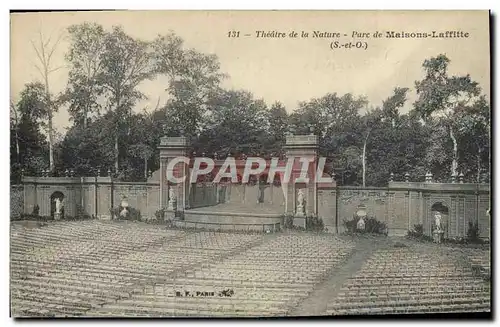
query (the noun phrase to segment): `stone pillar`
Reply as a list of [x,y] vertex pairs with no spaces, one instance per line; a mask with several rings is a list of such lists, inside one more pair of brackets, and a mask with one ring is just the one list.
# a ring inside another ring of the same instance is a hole
[[[297,209],[297,197],[298,191],[296,186],[295,179],[300,176],[302,165],[298,158],[308,158],[311,160],[307,176],[309,180],[305,185],[304,195],[305,201],[305,216],[317,216],[317,184],[315,181],[315,176],[318,160],[318,137],[312,134],[310,135],[287,135],[285,148],[287,160],[295,159],[292,172],[292,176],[287,186],[286,198],[287,207],[285,212],[295,214]],[[306,226],[306,217],[294,217],[294,225],[304,227]]]
[[167,163],[167,159],[165,158],[160,158],[160,177],[159,204],[159,208],[164,208],[167,204],[168,199],[167,196],[168,192],[166,175]]
[[[169,201],[169,194],[175,194],[176,198],[175,202],[177,211],[182,211],[185,209],[187,202],[187,186],[189,182],[189,175],[188,177],[189,167],[187,164],[180,162],[173,167],[171,167],[173,175],[177,177],[187,176],[183,182],[176,184],[171,184],[167,179],[167,168],[169,163],[176,157],[187,157],[187,138],[180,136],[182,137],[161,137],[159,149],[160,151],[160,208],[167,208]],[[169,187],[174,187],[174,192],[170,192]]]

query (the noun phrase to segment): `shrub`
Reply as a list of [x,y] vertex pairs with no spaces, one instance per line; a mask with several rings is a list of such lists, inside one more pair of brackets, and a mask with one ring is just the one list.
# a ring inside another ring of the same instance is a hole
[[451,238],[447,238],[443,240],[443,243],[450,244],[466,244],[468,243],[466,238],[460,237],[453,237]]
[[373,234],[382,234],[386,235],[388,231],[387,232],[387,227],[385,223],[379,221],[375,218],[373,217],[369,217],[365,222],[365,232]]
[[64,216],[64,219],[67,220],[80,220],[91,219],[92,217],[88,214],[85,211],[82,205],[76,205],[76,214],[74,217],[70,216]]
[[427,242],[432,242],[433,240],[431,236],[425,235],[423,229],[423,225],[421,224],[415,224],[413,230],[409,230],[407,234],[407,238],[415,239],[415,240]]
[[110,211],[111,219],[118,219],[120,212],[120,207],[116,207],[114,208],[110,208]]
[[320,232],[324,231],[324,224],[321,218],[319,218],[315,216],[310,216],[312,217],[306,217],[306,230],[311,231]]
[[285,215],[284,218],[284,228],[290,229],[293,228],[293,215]]
[[467,242],[470,243],[482,243],[482,241],[480,238],[479,231],[479,227],[476,221],[474,224],[473,222],[469,222],[469,227],[467,233]]
[[362,234],[378,234],[387,235],[388,232],[386,224],[383,222],[378,221],[375,217],[364,218],[365,224],[365,230],[358,230],[357,225],[360,218],[355,215],[352,220],[343,220],[343,224],[347,234],[361,233]]
[[40,208],[38,204],[36,204],[33,208],[32,215],[36,216],[40,216],[39,215]]
[[424,235],[423,230],[423,225],[421,224],[415,224],[413,230],[409,230],[407,236],[413,238],[420,238]]
[[163,208],[160,209],[155,212],[155,217],[157,221],[164,221],[165,217],[165,209]]
[[402,248],[407,247],[407,245],[401,242],[395,242],[393,246],[396,248]]
[[343,223],[345,229],[347,233],[351,234],[356,232],[358,219],[356,218],[355,218],[351,220],[344,220]]
[[287,229],[297,230],[298,231],[308,231],[321,232],[325,230],[324,228],[324,224],[322,219],[314,216],[308,216],[304,217],[306,221],[306,227],[294,226],[293,224],[294,220],[294,216],[292,215],[284,215],[283,218],[284,224],[283,222],[283,227]]
[[40,221],[44,221],[53,220],[53,217],[49,216],[43,216],[32,214],[26,214],[24,213],[20,215],[20,220],[29,220]]
[[112,217],[112,219],[125,220],[130,220],[134,221],[137,220],[141,221],[141,215],[140,210],[131,207],[127,207],[126,210],[128,212],[126,216],[124,217],[119,214],[123,211],[124,207],[120,206],[114,208],[110,208],[110,213]]
[[134,208],[130,208],[129,206],[129,220],[135,220],[140,221],[141,219],[141,214],[140,210]]

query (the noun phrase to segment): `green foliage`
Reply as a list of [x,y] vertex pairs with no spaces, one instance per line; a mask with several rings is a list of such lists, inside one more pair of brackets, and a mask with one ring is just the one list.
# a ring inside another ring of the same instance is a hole
[[322,219],[315,216],[306,216],[305,218],[306,222],[306,226],[305,228],[296,226],[293,225],[294,217],[293,215],[285,215],[283,216],[284,226],[282,226],[286,229],[290,229],[294,230],[305,231],[322,232],[326,229],[324,229],[324,224]]
[[69,104],[68,111],[75,125],[82,125],[86,127],[90,117],[99,113],[101,109],[101,105],[98,100],[105,90],[100,82],[102,71],[105,32],[102,26],[95,23],[86,23],[78,25],[73,25],[68,28],[71,44],[66,59],[69,64],[69,75],[67,88],[63,97],[65,102]]
[[110,208],[110,212],[112,219],[120,220],[141,221],[141,214],[140,210],[131,207],[127,207],[126,209],[127,213],[123,217],[121,214],[124,208],[120,205],[120,206],[114,208]]
[[44,89],[43,85],[39,83],[28,83],[21,92],[19,100],[16,104],[12,102],[10,106],[10,127],[11,179],[12,183],[19,183],[21,178],[21,173],[23,169],[25,174],[34,175],[38,172],[48,168],[49,164],[48,156],[49,150],[47,139],[44,132],[46,128],[47,107]]
[[235,155],[241,154],[252,155],[263,154],[267,149],[263,146],[267,143],[268,117],[268,111],[266,105],[262,100],[254,99],[251,93],[242,91],[228,91],[220,90],[211,100],[209,104],[210,116],[207,120],[207,127],[194,147],[197,152],[213,153],[216,152],[221,155],[225,155],[232,153]]
[[163,208],[160,209],[155,212],[155,217],[157,221],[163,221],[165,218],[165,209]]
[[[448,76],[449,58],[442,54],[424,61],[423,65],[425,76],[421,81],[416,81],[415,85],[418,97],[414,104],[415,112],[432,126],[429,136],[431,140],[429,149],[426,158],[426,166],[441,180],[446,181],[451,174],[458,175],[459,166],[462,172],[469,170],[471,166],[470,159],[476,159],[476,182],[479,178],[481,167],[489,167],[487,156],[489,151],[487,145],[490,138],[489,129],[489,114],[475,115],[480,107],[483,112],[489,112],[489,106],[484,97],[480,95],[481,89],[476,82],[471,79],[470,75],[460,76]],[[462,153],[466,147],[467,154]],[[466,161],[470,162],[465,166]]]
[[467,241],[470,243],[480,243],[481,239],[480,238],[480,233],[478,223],[476,222],[469,221],[468,225],[467,236]]
[[293,228],[293,222],[294,216],[292,215],[284,215],[283,218],[284,224],[284,228],[289,229]]
[[407,239],[408,238],[420,241],[428,242],[432,242],[433,238],[429,236],[424,234],[423,225],[421,224],[415,224],[413,229],[408,231],[407,235]]
[[310,216],[312,217],[306,217],[306,230],[310,231],[319,232],[323,232],[324,230],[324,224],[322,219],[315,216]]
[[347,234],[357,234],[355,233],[364,234],[376,234],[387,235],[388,232],[387,225],[383,222],[378,221],[375,217],[368,217],[364,218],[365,224],[365,230],[358,230],[357,225],[360,218],[355,216],[350,220],[344,220],[343,225]]
[[[127,34],[123,28],[115,26],[108,30],[96,23],[84,23],[68,27],[70,45],[66,57],[69,71],[66,90],[62,96],[47,96],[44,84],[28,83],[19,95],[19,101],[11,103],[10,138],[11,181],[19,184],[22,170],[27,175],[36,175],[49,167],[48,118],[63,102],[67,105],[73,124],[60,143],[54,144],[55,164],[59,173],[72,168],[78,176],[94,176],[99,168],[104,176],[109,168],[116,179],[131,181],[144,181],[149,172],[159,168],[159,141],[162,136],[188,136],[193,150],[200,154],[225,156],[256,155],[267,157],[282,155],[286,133],[319,135],[320,155],[326,157],[328,170],[336,172],[338,185],[361,185],[386,186],[391,172],[399,182],[409,172],[411,181],[421,181],[426,172],[431,171],[437,180],[449,181],[451,165],[465,174],[465,180],[477,182],[483,173],[489,176],[490,162],[490,103],[470,76],[452,76],[448,74],[449,58],[439,55],[423,61],[423,78],[415,83],[417,98],[412,108],[407,108],[408,87],[396,86],[379,107],[369,103],[363,95],[330,93],[301,102],[293,112],[278,102],[271,105],[243,90],[225,90],[220,85],[228,75],[221,71],[218,56],[203,53],[186,47],[182,38],[173,33],[161,35],[150,41],[141,40]],[[163,89],[169,95],[154,94],[158,99],[155,109],[139,111],[136,105],[146,97],[139,91],[144,82],[157,77],[166,82]]]
[[[18,219],[19,220],[23,220],[42,221],[48,221],[53,220],[53,217],[49,216],[43,216],[32,214],[28,214],[22,213]],[[12,219],[15,220],[17,219]]]
[[220,72],[220,65],[218,59],[215,55],[209,55],[201,53],[193,49],[185,49],[181,38],[174,34],[159,35],[152,43],[152,60],[155,73],[168,78],[168,83],[165,87],[171,98],[164,108],[171,122],[167,134],[183,134],[189,137],[194,138],[204,130],[206,117],[208,112],[208,103],[218,89],[220,82],[227,76]]
[[77,204],[76,207],[76,215],[74,216],[70,216],[64,215],[64,220],[84,220],[96,218],[93,216],[92,216],[85,212],[84,208],[81,205]]
[[343,220],[343,225],[345,230],[347,234],[352,234],[356,232],[357,228],[357,223],[359,219],[358,218],[354,218],[350,220]]
[[411,231],[412,236],[416,237],[420,237],[425,234],[423,234],[423,225],[421,224],[415,224],[414,227],[413,231]]
[[37,216],[39,215],[40,208],[38,204],[36,204],[33,208],[32,215]]

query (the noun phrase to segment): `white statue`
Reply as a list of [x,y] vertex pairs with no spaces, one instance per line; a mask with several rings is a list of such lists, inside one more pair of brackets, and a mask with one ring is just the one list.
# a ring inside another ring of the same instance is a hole
[[121,203],[121,207],[123,208],[120,213],[121,218],[122,217],[126,217],[128,213],[128,209],[127,211],[128,205],[128,201],[127,203],[126,198],[123,198]]
[[365,228],[365,224],[364,217],[360,217],[360,219],[358,220],[356,228],[359,230],[364,230]]
[[170,187],[169,192],[169,198],[167,210],[175,210],[176,206],[176,196],[175,192],[174,187]]
[[444,232],[442,228],[442,221],[441,219],[442,217],[440,212],[436,212],[434,218],[435,216],[435,223],[434,221],[435,227],[435,229],[433,233],[435,243],[442,243],[443,239],[443,236]]
[[367,215],[366,208],[364,205],[360,205],[359,207],[358,205],[358,209],[356,213],[357,217],[359,217],[356,227],[357,230],[365,230],[365,219]]
[[56,211],[55,212],[56,214],[60,214],[63,207],[63,201],[59,198],[57,198],[53,201],[55,201],[55,207]]
[[298,203],[299,205],[303,205],[304,197],[304,193],[303,189],[299,189],[298,194]]
[[296,216],[304,216],[304,193],[303,189],[299,189],[297,199],[297,205]]
[[438,232],[442,231],[442,223],[441,219],[442,217],[440,213],[441,212],[436,212],[435,217],[435,227]]

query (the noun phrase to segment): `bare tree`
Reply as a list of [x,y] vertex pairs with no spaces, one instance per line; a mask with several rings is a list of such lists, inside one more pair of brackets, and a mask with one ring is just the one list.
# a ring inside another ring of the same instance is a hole
[[51,62],[54,53],[61,39],[63,34],[59,34],[58,38],[51,45],[51,36],[46,41],[42,34],[41,30],[39,30],[39,40],[36,42],[32,40],[31,42],[39,63],[34,65],[40,74],[43,80],[45,90],[45,102],[47,113],[48,140],[49,142],[49,169],[52,173],[54,169],[53,130],[53,114],[57,109],[55,102],[51,98],[49,84],[49,75],[64,66],[53,67]]

